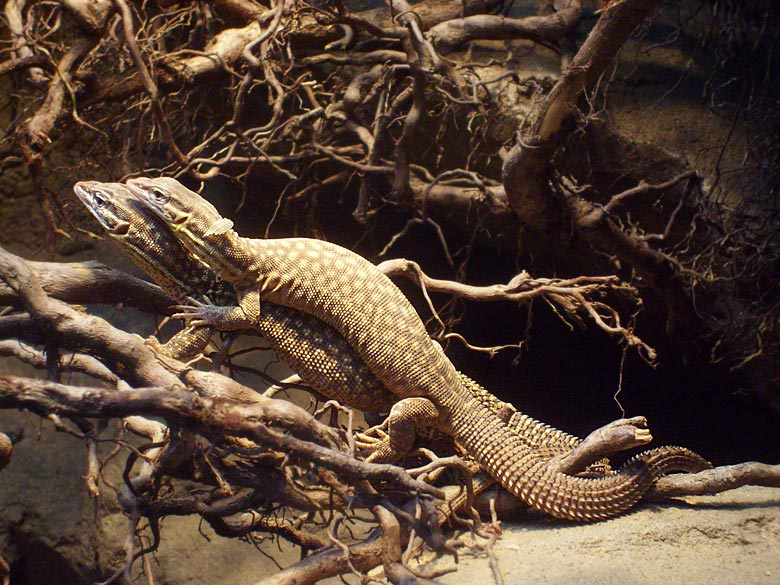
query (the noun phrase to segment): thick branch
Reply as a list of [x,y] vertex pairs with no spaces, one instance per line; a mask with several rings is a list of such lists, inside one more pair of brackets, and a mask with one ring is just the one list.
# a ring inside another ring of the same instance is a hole
[[91,36],[82,36],[75,39],[72,45],[57,64],[57,73],[53,80],[49,83],[48,92],[41,106],[34,116],[27,122],[24,143],[30,151],[28,156],[33,156],[40,151],[51,142],[50,135],[56,123],[62,112],[64,100],[74,73],[80,63],[99,42],[99,37]]
[[[263,35],[264,28],[259,21],[255,20],[240,28],[229,28],[217,33],[201,52],[187,51],[186,55],[194,55],[183,58],[168,55],[164,56],[156,73],[157,88],[162,91],[179,90],[183,86],[191,86],[203,83],[224,75],[233,67],[239,65],[243,62],[242,54],[245,47]],[[146,90],[142,80],[138,75],[127,79],[125,77],[101,79],[99,89],[85,100],[85,104],[97,104],[107,101],[120,101]],[[308,35],[320,33],[322,45],[336,36],[327,32],[335,28],[317,24],[312,27],[294,27],[289,32],[295,39],[296,33]]]
[[[27,264],[42,288],[51,297],[70,303],[80,304],[89,303],[120,303],[129,305],[145,311],[169,315],[175,312],[172,308],[173,301],[157,286],[121,271],[109,267],[96,261],[72,263],[28,261]],[[20,299],[12,289],[0,282],[0,305],[20,306]]]
[[255,585],[312,585],[325,578],[348,573],[354,568],[364,573],[382,563],[383,553],[383,544],[380,532],[376,533],[370,540],[348,547],[348,553],[341,547],[333,546],[318,552],[295,564],[255,583]]
[[[116,385],[119,380],[118,377],[94,357],[82,354],[64,354],[59,356],[60,367],[72,372],[80,372]],[[9,340],[0,340],[0,356],[14,357],[39,369],[47,369],[50,365],[44,352],[31,345],[20,340]]]
[[650,501],[659,501],[681,496],[713,494],[733,489],[746,485],[755,485],[771,487],[780,487],[780,465],[771,465],[754,462],[746,462],[734,465],[718,467],[694,474],[676,474],[667,476],[660,479],[653,488],[644,495],[643,499]]
[[48,66],[51,67],[51,63],[48,57],[42,54],[36,54],[7,60],[0,63],[0,76],[6,75],[20,70],[27,69],[34,70],[35,68]]
[[621,0],[610,4],[604,11],[583,45],[573,59],[569,66],[543,102],[530,128],[526,129],[505,159],[503,169],[503,181],[510,206],[525,223],[544,230],[560,220],[560,212],[553,201],[549,184],[550,174],[550,159],[564,139],[563,123],[576,108],[580,94],[593,88],[606,67],[629,36],[644,20],[658,4],[658,0]]
[[92,34],[98,34],[103,29],[114,12],[112,0],[62,0],[62,4],[83,31]]
[[[11,48],[16,55],[18,61],[32,59],[35,55],[25,39],[25,26],[23,15],[26,0],[8,0],[4,8],[6,24],[11,34],[12,41]],[[47,80],[41,68],[31,65],[27,73],[30,80],[33,84],[43,86]]]
[[279,451],[305,459],[350,478],[388,481],[412,491],[442,497],[439,490],[423,482],[411,479],[402,469],[386,464],[371,464],[359,461],[342,453],[272,429],[272,425],[306,436],[310,435],[308,423],[315,422],[308,414],[289,403],[280,403],[304,413],[309,420],[304,428],[299,423],[302,419],[294,416],[290,423],[279,425],[280,402],[268,398],[256,404],[249,405],[226,399],[204,398],[190,392],[165,388],[148,388],[118,392],[97,388],[81,388],[33,379],[5,376],[0,378],[0,407],[5,408],[24,408],[43,415],[53,413],[68,416],[111,418],[133,415],[159,416],[176,425],[207,436],[221,438],[227,435],[246,438]]
[[0,433],[0,471],[4,468],[10,463],[12,455],[13,447],[12,443],[9,437],[3,433]]
[[[509,204],[521,220],[535,228],[546,229],[562,222],[561,206],[550,187],[551,158],[565,138],[564,123],[575,110],[581,94],[593,88],[609,63],[632,32],[656,8],[657,0],[622,0],[609,5],[563,75],[546,98],[530,128],[526,129],[504,161],[503,180]],[[670,330],[680,326],[677,332],[689,335],[695,331],[698,321],[695,310],[677,278],[676,270],[663,256],[652,249],[642,240],[626,233],[600,208],[574,193],[567,197],[563,204],[576,229],[591,246],[615,256],[632,267],[662,298],[669,310]]]
[[561,6],[557,12],[547,15],[522,18],[511,18],[500,15],[492,15],[482,14],[444,21],[430,29],[429,36],[437,50],[444,53],[450,52],[464,43],[475,40],[525,39],[537,42],[555,42],[571,33],[579,24],[582,13],[581,1],[571,0],[566,2],[558,2]]
[[[461,0],[457,2],[450,0],[427,0],[413,5],[414,16],[418,19],[422,29],[427,30],[441,23],[466,16],[489,13],[501,7],[505,0]],[[357,13],[362,18],[378,27],[390,24],[392,20],[392,12],[386,4],[378,8]]]
[[151,349],[145,345],[139,337],[114,328],[102,319],[78,312],[63,302],[48,297],[33,272],[24,260],[0,248],[0,277],[17,295],[22,305],[29,313],[33,323],[49,341],[58,340],[67,347],[87,350],[90,354],[101,356],[113,371],[118,372],[132,384],[149,385],[181,386],[176,377],[160,365]]

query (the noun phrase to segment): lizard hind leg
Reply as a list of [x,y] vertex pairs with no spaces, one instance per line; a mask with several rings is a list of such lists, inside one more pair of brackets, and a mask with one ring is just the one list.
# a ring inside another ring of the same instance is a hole
[[371,428],[362,433],[358,433],[356,437],[356,445],[368,453],[366,460],[370,462],[390,462],[399,460],[412,449],[417,436],[429,438],[436,434],[440,419],[440,413],[435,404],[426,398],[416,397],[401,400],[394,405],[386,419],[382,424]]

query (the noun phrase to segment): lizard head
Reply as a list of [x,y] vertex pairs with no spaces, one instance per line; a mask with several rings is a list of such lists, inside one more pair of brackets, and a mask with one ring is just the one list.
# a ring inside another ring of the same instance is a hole
[[83,181],[74,185],[74,191],[79,199],[131,260],[154,279],[171,298],[179,300],[189,296],[211,295],[220,299],[229,298],[233,288],[219,280],[213,272],[192,256],[161,219],[139,202],[135,196],[124,184]]
[[[200,197],[173,178],[164,177],[156,178],[141,177],[127,180],[127,186],[130,190],[145,206],[156,214],[168,224],[170,228],[177,230],[181,229],[198,215],[199,209],[193,196]],[[219,214],[214,207],[207,204],[211,209],[204,206],[202,213],[212,212],[219,218]]]
[[135,197],[145,206],[162,219],[194,256],[224,276],[232,270],[226,263],[225,250],[237,235],[232,229],[233,222],[221,216],[215,207],[197,193],[187,188],[175,179],[166,177],[156,178],[141,177],[127,181],[127,186]]
[[77,197],[87,209],[97,220],[110,236],[117,239],[126,237],[131,228],[133,217],[132,209],[127,202],[132,200],[132,195],[126,187],[119,183],[104,183],[96,181],[82,181],[74,184],[74,191]]

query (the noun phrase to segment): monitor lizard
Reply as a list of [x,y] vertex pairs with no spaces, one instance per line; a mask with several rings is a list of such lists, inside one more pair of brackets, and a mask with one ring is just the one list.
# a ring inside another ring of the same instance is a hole
[[[136,202],[124,185],[86,181],[78,184],[75,191],[79,199],[124,253],[151,276],[172,299],[180,302],[189,297],[203,301],[210,300],[219,304],[234,305],[237,299],[233,288],[192,256],[157,216]],[[286,361],[294,363],[318,394],[360,409],[379,408],[393,401],[394,397],[373,375],[335,330],[326,324],[298,311],[266,303],[258,328]],[[459,373],[465,387],[495,412],[502,412],[508,425],[526,438],[529,444],[547,448],[551,457],[568,454],[583,441],[579,438],[534,419],[502,401],[465,374]],[[161,345],[153,338],[149,338],[157,352],[177,359],[190,358],[204,350],[214,329],[207,326],[190,326],[178,333],[166,344]],[[569,467],[573,471],[594,474],[611,472],[608,460],[603,459],[590,465]],[[480,475],[473,477],[474,494],[479,493],[493,483],[491,477]],[[425,439],[440,439],[440,434],[429,428],[413,429]]]
[[[399,399],[428,399],[438,413],[439,426],[447,430],[492,477],[527,504],[553,516],[575,520],[608,519],[632,507],[659,476],[670,470],[700,471],[709,465],[698,456],[682,448],[650,450],[633,459],[616,474],[595,478],[586,478],[562,474],[551,462],[545,447],[534,447],[466,389],[453,365],[431,340],[414,308],[396,286],[368,260],[336,244],[307,238],[257,239],[241,238],[210,203],[172,178],[139,178],[126,182],[131,192],[168,225],[176,236],[194,255],[235,287],[239,304],[231,308],[202,303],[187,310],[195,325],[208,325],[227,330],[256,327],[266,301],[310,314],[336,329],[381,383]],[[387,441],[378,449],[383,457],[392,455],[392,441]]]
[[[108,234],[137,265],[151,275],[172,299],[181,302],[189,297],[222,305],[235,305],[236,295],[234,289],[191,255],[156,214],[138,204],[123,184],[85,181],[76,186],[75,193]],[[304,313],[267,303],[257,327],[286,362],[294,364],[318,395],[363,410],[389,408],[395,398],[376,378],[352,349],[332,327]],[[607,459],[591,463],[596,457],[573,457],[575,448],[583,445],[580,439],[532,418],[500,400],[474,380],[459,372],[464,386],[526,439],[530,445],[546,448],[551,457],[568,459],[561,464],[567,471],[594,474],[612,472]],[[180,360],[192,357],[204,350],[214,329],[207,326],[190,326],[175,335],[168,343],[161,345],[153,337],[146,340],[160,353]],[[410,442],[417,433],[425,439],[440,442],[441,436],[433,427],[403,429],[402,435]],[[630,441],[617,446],[621,450],[638,445]],[[407,408],[399,416],[409,414]]]
[[[123,184],[84,181],[76,186],[75,193],[121,250],[150,275],[173,300],[181,302],[188,297],[221,305],[235,306],[236,296],[233,287],[221,279],[210,269],[195,259],[157,215],[138,203]],[[304,313],[267,302],[256,327],[269,341],[283,360],[302,373],[312,390],[327,399],[332,399],[361,410],[383,411],[391,407],[396,397],[379,382],[354,351],[332,327]],[[464,386],[489,408],[498,414],[531,445],[548,449],[551,457],[568,455],[583,442],[579,438],[534,419],[502,401],[468,376],[458,372]],[[204,350],[214,330],[208,326],[190,326],[175,335],[168,343],[161,345],[153,337],[148,340],[159,353],[181,360],[193,357]],[[564,465],[569,472],[611,473],[608,460],[603,459],[591,464],[594,458],[585,457]],[[432,436],[434,428],[410,429],[411,434],[418,433],[427,439],[439,439],[439,434]],[[646,443],[650,439],[647,433],[636,443],[629,441],[618,446],[621,450]]]
[[[234,288],[192,256],[158,216],[137,202],[124,184],[85,181],[77,184],[73,190],[81,202],[128,257],[151,277],[174,301],[183,302],[188,298],[232,307],[237,303]],[[303,312],[265,302],[255,329],[264,336],[283,361],[299,374],[302,380],[321,396],[361,410],[382,413],[388,413],[397,399],[371,372],[356,353],[332,327]],[[465,387],[491,410],[502,415],[508,425],[524,436],[529,444],[537,446],[545,445],[556,453],[566,453],[582,442],[579,438],[534,419],[502,401],[474,380],[459,372],[459,376]],[[188,359],[203,351],[214,331],[211,326],[189,326],[175,335],[165,345],[159,345],[153,338],[149,341],[158,352],[176,359]],[[589,470],[602,472],[609,469],[602,463]]]

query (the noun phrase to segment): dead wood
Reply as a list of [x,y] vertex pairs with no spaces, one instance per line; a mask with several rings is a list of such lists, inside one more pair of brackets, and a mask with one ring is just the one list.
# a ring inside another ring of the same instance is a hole
[[576,28],[582,15],[582,8],[580,0],[563,0],[555,3],[556,12],[550,15],[536,16],[521,18],[510,18],[503,15],[493,15],[481,14],[449,19],[431,28],[429,35],[434,46],[442,53],[447,53],[469,41],[482,40],[526,39],[547,44],[552,40],[564,38]]
[[[30,268],[43,289],[49,296],[71,304],[97,303],[120,304],[127,304],[141,310],[166,315],[173,314],[172,302],[158,286],[95,261],[73,263],[51,262],[27,262]],[[0,305],[18,306],[19,300],[11,288],[4,284],[0,284]]]
[[[130,448],[125,479],[127,490],[122,505],[131,518],[149,518],[153,532],[159,518],[169,514],[199,514],[221,534],[237,537],[251,533],[271,533],[307,548],[319,548],[324,544],[305,527],[305,521],[295,524],[273,519],[272,506],[282,505],[305,511],[361,506],[347,486],[361,494],[371,481],[413,498],[421,494],[441,496],[439,489],[415,479],[395,466],[367,464],[345,454],[347,445],[341,433],[320,423],[305,411],[288,402],[267,398],[221,374],[198,371],[167,358],[162,364],[140,338],[119,331],[101,319],[76,311],[64,302],[49,297],[37,278],[36,271],[51,276],[48,264],[31,264],[0,249],[0,276],[8,288],[7,297],[28,312],[3,316],[25,324],[7,331],[36,344],[47,338],[47,353],[18,341],[2,341],[2,353],[10,354],[51,372],[52,357],[56,358],[56,369],[82,371],[119,388],[76,387],[37,379],[4,377],[0,381],[0,408],[22,408],[51,419],[64,430],[91,441],[97,437],[94,425],[82,426],[78,434],[58,421],[68,419],[78,422],[91,418],[124,418],[133,431],[155,442],[141,449]],[[328,478],[324,487],[309,484],[302,490],[300,472],[281,472],[283,462],[317,466],[336,472]],[[91,285],[93,270],[68,271],[70,282],[54,289],[60,294],[74,294],[80,275]],[[138,521],[131,523],[127,570],[148,550],[133,547]],[[91,487],[97,495],[101,466],[94,452],[90,451]],[[175,491],[163,497],[157,494],[163,477],[178,480]],[[237,489],[245,489],[244,497],[229,501],[221,497]],[[162,383],[163,387],[131,387],[125,380],[140,386],[146,381]],[[203,483],[219,489],[198,497]],[[60,355],[60,347],[89,352]],[[370,505],[374,488],[368,488],[366,506]],[[148,417],[161,417],[166,425],[154,422]],[[127,275],[111,273],[122,283]],[[3,449],[4,462],[10,455],[10,449]],[[195,480],[193,493],[186,487]]]
[[780,487],[780,465],[770,465],[754,462],[747,462],[734,465],[718,467],[694,474],[686,475],[682,474],[670,475],[660,479],[656,484],[643,498],[649,501],[661,501],[677,497],[717,493],[747,485],[758,485],[772,487]]
[[[649,287],[665,305],[674,336],[695,341],[711,359],[741,368],[757,365],[772,384],[779,308],[771,275],[776,258],[775,211],[754,202],[736,208],[717,190],[723,176],[685,167],[651,179],[642,174],[590,184],[615,161],[624,170],[631,157],[577,170],[572,152],[595,125],[597,105],[611,83],[610,64],[660,3],[649,0],[612,1],[594,15],[577,0],[557,0],[537,14],[513,17],[504,2],[485,0],[409,2],[394,0],[377,9],[355,11],[345,2],[219,0],[207,3],[133,3],[122,0],[37,2],[6,2],[7,44],[0,70],[10,89],[6,110],[15,113],[0,142],[0,166],[30,180],[46,221],[50,246],[69,226],[68,202],[59,198],[59,185],[80,178],[162,173],[244,189],[239,214],[274,206],[268,232],[280,217],[296,219],[298,231],[321,236],[318,220],[341,207],[351,210],[362,239],[386,217],[402,217],[404,227],[377,244],[387,254],[421,226],[432,234],[455,278],[429,278],[415,263],[393,260],[381,267],[420,284],[437,326],[436,337],[466,341],[453,328],[459,312],[434,305],[429,294],[527,305],[540,299],[570,327],[596,327],[653,363],[657,355],[636,333],[634,319]],[[148,517],[154,541],[157,520],[167,514],[198,514],[220,533],[235,537],[269,531],[311,550],[326,544],[300,516],[284,521],[274,515],[276,505],[299,511],[373,509],[381,527],[373,541],[329,546],[270,579],[274,582],[306,582],[381,565],[395,580],[416,579],[398,554],[411,525],[419,529],[423,521],[397,507],[423,493],[442,493],[396,468],[371,467],[349,458],[345,435],[291,405],[267,398],[233,379],[158,356],[149,345],[72,304],[118,303],[169,316],[172,304],[158,288],[95,263],[33,263],[0,251],[0,304],[11,308],[0,317],[0,355],[14,356],[46,372],[51,381],[2,379],[6,404],[25,405],[90,444],[89,475],[94,490],[100,482],[94,446],[102,437],[83,417],[125,417],[126,426],[151,443],[138,448],[111,437],[128,458],[123,505],[131,521],[126,570],[148,545],[137,528]],[[562,274],[556,262],[506,276],[507,285],[475,286],[461,282],[476,244],[520,250],[532,259],[551,249],[588,260],[577,274]],[[691,476],[662,478],[652,497],[726,489],[746,481],[776,485],[775,467],[746,464]],[[570,474],[629,440],[606,431],[557,462]],[[117,390],[58,386],[56,380],[65,371],[81,371]],[[560,63],[563,72],[518,75],[533,52]],[[762,98],[759,83],[729,113],[735,128]],[[769,25],[760,30],[749,21],[741,30],[754,46],[777,44]],[[771,176],[773,141],[765,141],[756,165]],[[469,506],[475,490],[462,488],[453,507]],[[713,33],[738,42],[727,26],[712,26]],[[160,486],[171,480],[174,493],[161,497]],[[636,212],[637,200],[658,214]],[[696,29],[684,31],[686,38],[703,38]],[[139,415],[162,415],[165,424]],[[760,125],[777,126],[768,114]],[[643,50],[652,42],[632,41]]]
[[4,433],[0,433],[0,471],[4,468],[10,463],[13,449],[13,446],[10,438]]
[[522,130],[519,139],[504,161],[503,180],[510,206],[527,224],[543,229],[561,220],[560,209],[556,209],[550,188],[550,163],[552,156],[565,138],[564,124],[576,110],[582,93],[592,89],[627,38],[645,19],[658,4],[657,0],[626,0],[610,3],[605,9],[587,39],[550,92],[543,101],[528,128]]
[[503,162],[503,180],[509,205],[526,224],[545,230],[569,220],[591,246],[615,256],[635,269],[665,302],[669,310],[670,330],[687,338],[695,337],[699,321],[692,302],[678,280],[676,267],[640,239],[627,233],[594,203],[583,198],[573,189],[561,195],[552,188],[552,159],[575,126],[570,123],[582,94],[593,89],[616,54],[628,37],[659,4],[653,0],[628,0],[608,4],[596,25],[561,77],[542,103],[528,127],[521,130],[517,142]]

